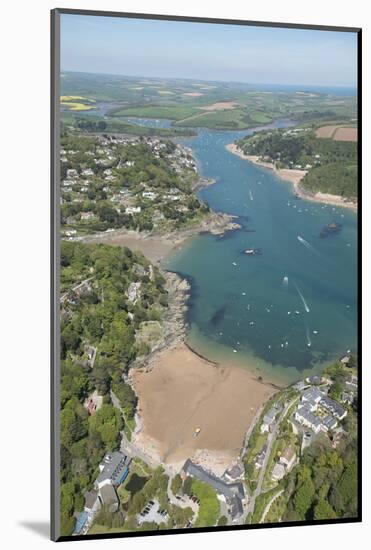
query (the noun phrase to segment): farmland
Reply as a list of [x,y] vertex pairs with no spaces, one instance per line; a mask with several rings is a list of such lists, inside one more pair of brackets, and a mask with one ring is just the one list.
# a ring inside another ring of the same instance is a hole
[[358,134],[356,127],[345,126],[333,125],[323,126],[319,127],[316,131],[316,136],[322,138],[330,138],[336,141],[344,141],[357,142],[358,138],[357,134]]
[[[171,119],[174,126],[191,128],[203,127],[214,129],[239,130],[269,123],[279,118],[288,118],[309,124],[315,122],[316,126],[321,126],[339,124],[340,119],[345,125],[357,117],[356,100],[351,96],[340,97],[326,94],[291,91],[269,91],[261,89],[252,89],[251,85],[242,83],[208,82],[177,79],[141,78],[110,75],[99,75],[76,73],[64,73],[61,81],[63,94],[74,104],[69,107],[69,111],[77,109],[83,114],[82,109],[91,109],[85,98],[94,98],[96,108],[99,109],[101,102],[105,102],[107,116],[111,118],[110,124],[113,128],[113,119],[118,121],[124,117],[140,117],[158,119]],[[344,139],[339,132],[338,139]]]

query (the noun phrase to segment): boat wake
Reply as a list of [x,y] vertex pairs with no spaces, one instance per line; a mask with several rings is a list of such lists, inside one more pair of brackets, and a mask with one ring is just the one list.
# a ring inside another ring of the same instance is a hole
[[294,281],[294,284],[299,296],[301,299],[304,306],[306,312],[309,313],[310,311],[310,310],[305,299],[303,295],[300,291],[296,283]]
[[317,251],[309,242],[299,235],[297,237],[298,241],[302,244],[309,250],[317,254],[319,253]]
[[306,327],[306,332],[307,346],[310,347],[311,347],[312,343],[310,338],[310,334],[309,329],[310,328]]

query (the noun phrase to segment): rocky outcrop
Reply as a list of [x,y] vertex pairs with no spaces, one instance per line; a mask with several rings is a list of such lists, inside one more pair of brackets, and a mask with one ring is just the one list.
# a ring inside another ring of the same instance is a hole
[[166,283],[165,287],[168,293],[168,306],[163,315],[161,324],[162,326],[162,335],[150,352],[145,358],[140,357],[133,363],[132,367],[139,366],[148,370],[153,367],[157,353],[166,349],[173,348],[186,340],[187,328],[186,316],[187,308],[187,303],[190,293],[190,285],[188,281],[177,274],[172,272],[164,272],[163,274],[166,279]]

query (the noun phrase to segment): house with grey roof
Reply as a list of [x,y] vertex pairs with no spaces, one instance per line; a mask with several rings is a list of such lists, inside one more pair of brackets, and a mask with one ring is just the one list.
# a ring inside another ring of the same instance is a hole
[[319,433],[321,426],[321,419],[317,416],[312,413],[310,406],[305,405],[298,408],[295,413],[295,418],[298,422],[304,426],[308,427],[314,431],[314,433]]
[[243,507],[241,499],[235,496],[226,500],[227,507],[233,522],[237,521],[240,516],[242,516],[243,512]]
[[93,490],[85,492],[84,497],[85,501],[84,506],[84,511],[88,513],[91,517],[92,516],[97,513],[101,506],[101,503],[98,497],[98,493],[96,490]]
[[303,392],[301,399],[302,403],[308,402],[312,404],[318,404],[323,397],[324,397],[324,393],[318,388],[314,386],[309,388]]
[[338,423],[335,417],[331,415],[327,415],[326,417],[322,418],[322,430],[326,432],[329,430],[332,430],[336,427]]
[[235,481],[240,479],[244,474],[244,468],[242,464],[238,463],[236,463],[230,468],[225,471],[224,476],[227,480],[231,481]]
[[296,454],[294,450],[291,446],[287,447],[286,447],[280,457],[279,461],[286,469],[288,471],[292,468],[296,460]]
[[260,430],[261,433],[264,433],[270,431],[270,429],[274,422],[279,409],[278,408],[276,404],[264,415],[262,424]]
[[131,459],[120,451],[116,451],[109,454],[106,454],[101,464],[99,465],[100,473],[95,482],[95,486],[99,489],[105,485],[110,484],[114,486],[120,485],[126,478],[129,472],[129,466]]
[[347,415],[347,411],[341,404],[327,396],[323,396],[323,397],[320,402],[320,405],[333,414],[338,420],[342,420]]
[[188,458],[182,469],[183,476],[190,476],[200,480],[209,485],[226,501],[227,505],[230,505],[235,515],[235,519],[243,513],[243,506],[242,504],[246,497],[242,482],[227,483],[213,474],[205,470],[201,467],[195,464]]
[[271,476],[272,480],[277,481],[281,480],[284,476],[285,476],[286,472],[284,465],[278,462],[277,462],[273,468]]
[[263,466],[265,457],[266,456],[267,444],[265,444],[262,449],[261,452],[256,455],[255,462],[254,461],[255,468],[260,468]]
[[119,499],[117,495],[116,491],[113,485],[109,484],[105,484],[100,488],[99,492],[99,496],[101,503],[108,511],[112,513],[116,512],[119,508]]

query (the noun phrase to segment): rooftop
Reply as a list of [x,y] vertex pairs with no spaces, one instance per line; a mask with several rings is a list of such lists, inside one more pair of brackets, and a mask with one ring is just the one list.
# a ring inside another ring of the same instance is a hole
[[303,392],[302,396],[302,400],[317,402],[323,397],[324,397],[324,393],[316,387],[311,387]]
[[233,483],[227,483],[208,472],[188,459],[185,463],[183,467],[183,471],[187,474],[200,480],[212,486],[218,493],[223,494],[227,498],[231,498],[235,496],[241,499],[245,498],[243,486],[241,482]]
[[334,413],[335,415],[336,416],[341,417],[345,415],[346,414],[346,410],[336,401],[327,396],[323,396],[320,403],[327,409]]
[[304,407],[299,408],[297,412],[299,414],[308,422],[314,426],[316,427],[320,427],[321,425],[321,420],[318,416],[314,415],[311,411],[307,406],[302,406]]
[[100,465],[101,472],[96,481],[98,485],[99,485],[106,480],[112,481],[112,484],[118,485],[121,481],[124,474],[130,462],[130,458],[123,453],[119,451],[114,452],[106,455],[103,461]]

